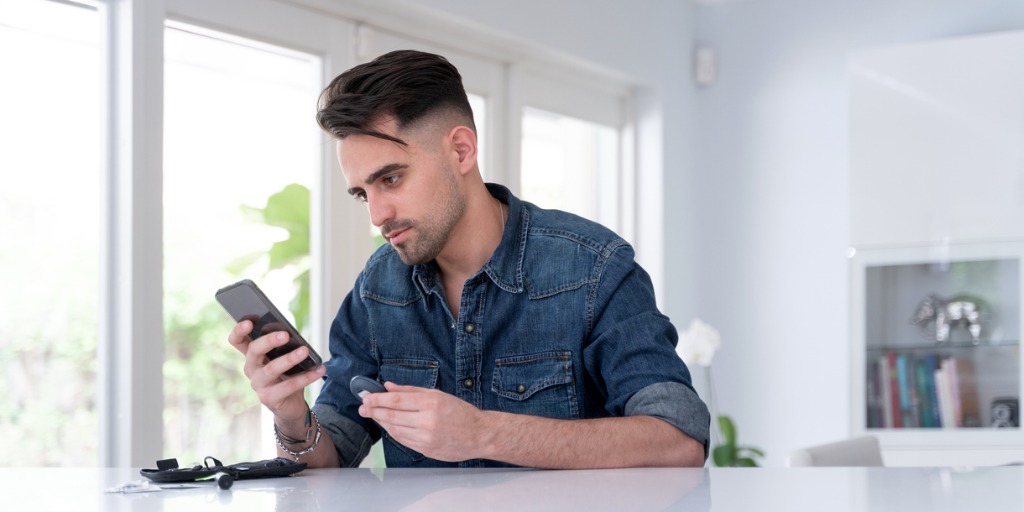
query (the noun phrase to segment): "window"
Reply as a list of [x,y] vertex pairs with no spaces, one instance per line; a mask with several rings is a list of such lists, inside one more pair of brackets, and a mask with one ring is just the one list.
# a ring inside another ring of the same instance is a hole
[[522,119],[521,171],[520,176],[522,197],[543,207],[568,211],[603,224],[614,230],[618,230],[618,210],[619,131],[614,128],[534,108],[525,108]]
[[0,104],[0,140],[6,141],[0,154],[0,281],[0,442],[0,453],[8,454],[3,465],[83,466],[96,464],[97,451],[96,378],[100,249],[102,128],[101,21],[95,8],[67,3],[0,1],[0,67],[4,74]]
[[518,114],[519,153],[518,182],[522,198],[544,208],[565,210],[605,225],[631,242],[635,231],[632,214],[634,183],[630,137],[632,132],[627,109],[629,92],[625,86],[603,78],[588,79],[584,76],[569,75],[558,70],[521,67],[514,70],[515,83],[521,84],[516,96],[520,101],[512,106]]
[[260,460],[272,452],[261,433],[270,423],[261,419],[260,405],[242,371],[243,357],[225,342],[233,321],[212,298],[215,290],[243,278],[252,278],[286,315],[293,306],[301,330],[309,323],[309,273],[310,189],[320,165],[320,136],[312,115],[321,86],[319,59],[313,56],[172,22],[165,32],[164,141],[164,312],[166,352],[164,366],[164,453],[198,459],[211,453],[226,461]]
[[[349,199],[334,156],[334,143],[318,131],[313,118],[317,96],[325,82],[358,61],[397,47],[419,48],[447,55],[462,73],[476,115],[481,170],[486,180],[507,184],[517,193],[542,194],[534,169],[557,161],[561,190],[587,183],[565,208],[603,219],[606,211],[626,211],[630,179],[604,163],[628,161],[621,93],[590,92],[595,81],[534,80],[509,61],[519,52],[465,47],[467,34],[442,34],[440,23],[404,35],[361,33],[346,4],[249,0],[130,2],[107,0],[0,0],[0,69],[4,70],[0,100],[0,137],[9,142],[0,153],[0,312],[0,448],[20,455],[3,464],[143,466],[164,455],[194,460],[212,454],[224,460],[254,460],[273,452],[269,422],[242,374],[242,358],[225,343],[232,322],[213,300],[215,290],[243,277],[255,279],[281,309],[288,310],[298,279],[309,302],[309,341],[326,355],[327,327],[371,249],[365,209]],[[272,246],[294,233],[270,225],[251,214],[291,183],[310,191],[304,202],[308,256],[278,267],[266,257]],[[392,18],[371,8],[359,14],[385,25]],[[462,52],[431,45],[432,35]],[[521,177],[519,159],[533,163]],[[524,150],[520,151],[520,130],[525,130]],[[564,175],[574,161],[582,168]]]

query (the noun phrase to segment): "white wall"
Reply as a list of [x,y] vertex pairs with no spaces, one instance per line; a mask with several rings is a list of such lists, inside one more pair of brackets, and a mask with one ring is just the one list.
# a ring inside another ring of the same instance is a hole
[[698,314],[721,329],[724,345],[715,362],[718,403],[739,421],[741,441],[767,449],[769,465],[780,465],[790,449],[838,439],[849,435],[849,288],[847,279],[848,213],[848,152],[846,63],[848,54],[862,48],[1024,27],[1024,3],[1017,0],[767,0],[700,8],[697,18],[698,40],[717,49],[720,81],[698,94],[695,182],[698,191],[697,249],[690,259],[697,268]]
[[850,137],[850,242],[856,247],[930,242],[942,244],[1014,239],[1024,240],[1024,93],[1024,66],[1008,65],[1024,58],[1024,30],[868,49],[852,53],[849,59]]
[[[658,289],[659,298],[678,324],[687,321],[680,312],[692,310],[692,280],[690,266],[681,264],[680,255],[689,252],[692,215],[686,211],[690,204],[688,179],[693,160],[694,89],[690,68],[696,6],[688,2],[676,0],[645,0],[640,3],[628,0],[526,0],[513,2],[468,0],[418,0],[415,5],[434,9],[473,25],[526,41],[593,64],[627,77],[640,85],[636,108],[640,115],[638,152],[640,156],[638,194],[640,203],[660,209],[659,201],[664,201],[666,223],[660,230],[650,231],[656,223],[642,221],[639,227],[638,242],[645,252],[637,256],[657,282],[667,283]],[[670,244],[675,248],[671,251],[665,250]]]
[[[420,4],[512,36],[524,38],[633,76],[646,86],[641,106],[664,108],[648,119],[661,125],[662,142],[648,138],[664,168],[665,248],[665,310],[681,329],[696,315],[720,329],[724,343],[714,362],[717,407],[737,420],[741,442],[767,450],[767,466],[779,466],[794,448],[849,436],[849,293],[846,252],[849,244],[846,59],[849,53],[864,48],[1024,27],[1024,3],[1019,0],[759,0],[695,6],[683,1],[576,0],[507,2],[466,0],[420,0]],[[715,84],[695,91],[690,76],[690,56],[695,42],[715,48],[719,73]]]

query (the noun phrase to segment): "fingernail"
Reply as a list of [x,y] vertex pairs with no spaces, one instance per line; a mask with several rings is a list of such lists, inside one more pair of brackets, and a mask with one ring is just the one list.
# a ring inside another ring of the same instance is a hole
[[277,340],[281,340],[281,341],[285,340],[287,336],[285,332],[281,331],[276,334],[276,336]]

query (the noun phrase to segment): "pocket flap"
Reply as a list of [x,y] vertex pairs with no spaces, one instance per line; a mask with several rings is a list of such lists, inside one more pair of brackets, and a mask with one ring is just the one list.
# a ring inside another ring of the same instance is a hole
[[383,382],[389,381],[397,384],[432,389],[437,387],[438,371],[438,362],[432,360],[404,358],[406,359],[383,359],[380,369],[380,375]]
[[572,360],[570,351],[551,351],[541,353],[519,356],[500,358],[496,360],[492,391],[501,396],[513,400],[521,401],[529,398],[541,390],[554,386],[570,384],[572,380]]

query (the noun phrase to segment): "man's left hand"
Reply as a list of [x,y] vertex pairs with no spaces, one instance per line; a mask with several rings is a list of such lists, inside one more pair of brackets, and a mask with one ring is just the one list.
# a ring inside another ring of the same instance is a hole
[[483,427],[483,416],[478,408],[456,397],[438,390],[402,385],[386,382],[387,393],[374,393],[367,395],[359,409],[359,415],[374,420],[398,442],[431,458],[448,462],[455,462],[476,458],[473,454]]

